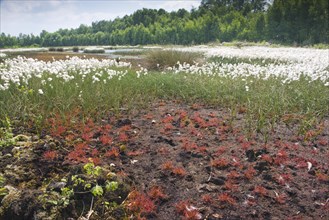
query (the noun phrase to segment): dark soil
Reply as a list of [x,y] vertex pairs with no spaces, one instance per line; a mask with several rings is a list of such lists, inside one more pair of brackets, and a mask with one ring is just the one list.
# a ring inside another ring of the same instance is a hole
[[[10,193],[6,196],[1,196],[0,219],[50,219],[50,213],[58,219],[83,219],[82,215],[91,219],[187,219],[329,219],[329,118],[325,118],[306,130],[302,126],[302,116],[286,115],[282,120],[266,130],[262,127],[257,134],[250,128],[246,113],[243,108],[234,116],[224,108],[210,108],[195,104],[191,106],[178,102],[160,102],[150,105],[149,109],[111,114],[99,121],[84,120],[84,125],[76,120],[79,116],[72,114],[69,121],[50,120],[50,127],[41,134],[40,139],[34,137],[33,128],[15,128],[15,135],[22,134],[32,138],[23,145],[1,148],[0,172],[6,179],[5,184]],[[62,178],[70,179],[74,174],[93,184],[103,185],[110,178],[108,173],[116,173],[114,180],[120,183],[118,189],[93,198],[91,193],[80,186],[74,186],[71,181],[61,182]],[[42,195],[60,191],[64,186],[73,188],[74,192],[66,207],[43,202]],[[91,177],[83,172],[83,165],[90,161],[101,167],[106,175]],[[117,206],[105,205],[104,201],[117,203]],[[83,142],[85,147],[82,154],[78,148]],[[56,152],[55,157],[49,156],[49,152]],[[90,210],[95,211],[88,216]]]

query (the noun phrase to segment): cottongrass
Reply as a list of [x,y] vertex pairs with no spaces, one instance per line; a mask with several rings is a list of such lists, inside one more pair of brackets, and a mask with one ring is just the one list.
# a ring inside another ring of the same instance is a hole
[[130,67],[131,63],[119,62],[112,60],[82,59],[76,57],[72,57],[66,60],[59,60],[51,62],[46,62],[24,57],[18,57],[11,59],[7,59],[2,63],[0,65],[0,90],[8,90],[11,84],[18,86],[22,85],[28,86],[30,80],[35,77],[41,79],[46,74],[49,82],[54,78],[58,78],[67,82],[74,79],[76,76],[80,76],[83,80],[87,75],[92,75],[94,81],[99,81],[98,77],[104,73],[108,73],[108,79],[110,79],[114,76],[118,76],[122,77],[126,71],[118,71],[113,69],[113,67],[117,68]]
[[[217,47],[211,48],[206,46],[198,47],[178,48],[176,49],[180,51],[193,52],[203,52],[207,58],[216,57],[222,59],[233,60],[240,58],[242,62],[234,63],[235,62],[229,63],[213,62],[207,63],[201,66],[185,64],[181,64],[178,68],[168,68],[176,73],[181,71],[193,74],[201,74],[209,76],[218,75],[216,76],[239,77],[247,77],[252,76],[264,79],[271,77],[277,77],[282,79],[282,83],[287,83],[298,80],[302,77],[309,77],[310,82],[311,81],[321,80],[326,86],[329,86],[329,49],[324,50],[308,48],[281,48],[259,47],[244,47],[240,49],[232,47]],[[263,59],[261,65],[254,62],[257,59]]]
[[[189,103],[201,102],[217,106],[225,106],[234,112],[240,106],[247,107],[250,116],[254,114],[256,118],[267,117],[274,119],[284,114],[291,113],[322,115],[329,115],[329,70],[325,55],[328,50],[302,49],[294,49],[292,53],[286,48],[268,48],[252,47],[244,50],[232,48],[219,48],[218,50],[207,48],[203,51],[207,57],[216,57],[203,64],[193,63],[182,63],[178,61],[171,67],[167,67],[161,71],[151,71],[141,65],[139,70],[132,69],[130,63],[111,60],[83,59],[75,57],[49,62],[40,61],[21,57],[6,59],[0,65],[0,117],[8,116],[22,118],[41,113],[47,115],[54,111],[65,112],[79,107],[86,112],[104,112],[124,106],[131,108],[144,108],[150,102],[156,99],[180,99]],[[199,50],[204,48],[196,47],[181,49],[188,50]],[[306,60],[300,59],[297,52]]]

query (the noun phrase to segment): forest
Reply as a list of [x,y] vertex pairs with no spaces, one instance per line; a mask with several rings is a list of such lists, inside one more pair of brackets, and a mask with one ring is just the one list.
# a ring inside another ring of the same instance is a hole
[[1,33],[0,40],[0,48],[9,47],[22,47],[37,46],[50,47],[54,46],[113,45],[122,45],[171,44],[190,45],[214,42],[244,41],[259,42],[264,41],[285,44],[309,45],[329,42],[328,38],[329,34],[328,25],[329,18],[328,13],[328,0],[323,0],[202,0],[199,7],[191,10],[179,9],[178,11],[168,12],[162,9],[141,9],[129,15],[109,21],[103,20],[94,22],[90,25],[81,24],[77,29],[60,29],[53,33],[43,30],[39,35],[27,34],[21,34],[17,37]]

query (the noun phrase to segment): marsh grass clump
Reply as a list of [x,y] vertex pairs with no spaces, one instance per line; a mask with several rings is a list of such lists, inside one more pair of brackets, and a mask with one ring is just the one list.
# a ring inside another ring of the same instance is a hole
[[182,64],[184,63],[192,65],[201,61],[202,59],[202,54],[197,52],[189,52],[173,50],[150,50],[146,55],[147,64],[147,68],[151,70],[154,70],[165,69],[168,67],[172,67],[177,66],[178,62]]

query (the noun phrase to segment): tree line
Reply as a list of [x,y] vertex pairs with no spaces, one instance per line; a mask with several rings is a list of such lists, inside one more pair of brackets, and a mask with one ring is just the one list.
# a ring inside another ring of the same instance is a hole
[[105,20],[94,22],[89,26],[83,24],[74,29],[61,29],[52,33],[43,30],[39,35],[27,34],[21,34],[17,37],[0,33],[0,47],[27,46],[51,46],[118,45],[173,44],[191,45],[217,41],[224,42],[236,40],[245,41],[271,41],[277,43],[307,45],[319,43],[328,43],[329,32],[328,27],[328,0],[322,0],[208,0],[202,0],[200,6],[189,11],[182,9],[172,12],[168,12],[162,9],[141,9],[129,15],[109,21]]

